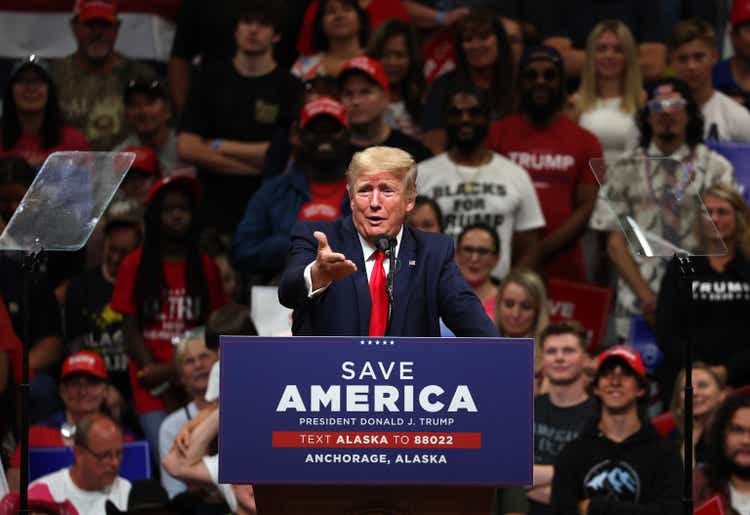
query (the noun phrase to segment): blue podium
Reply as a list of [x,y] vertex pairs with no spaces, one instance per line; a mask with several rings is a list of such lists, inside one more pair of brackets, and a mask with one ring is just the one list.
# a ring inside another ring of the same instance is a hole
[[533,339],[305,337],[307,338],[221,337],[220,449],[219,480],[225,483],[253,483],[259,510],[265,513],[489,513],[495,486],[531,484],[533,461]]

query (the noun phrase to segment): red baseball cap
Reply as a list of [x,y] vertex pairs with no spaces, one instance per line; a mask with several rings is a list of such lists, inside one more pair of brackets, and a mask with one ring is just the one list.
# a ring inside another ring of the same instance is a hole
[[389,88],[387,76],[383,67],[378,61],[366,56],[358,56],[351,59],[344,64],[339,75],[339,83],[342,84],[350,73],[357,72],[364,74],[383,89],[388,94]]
[[108,380],[108,376],[105,364],[101,356],[94,352],[85,350],[76,353],[68,357],[63,363],[61,375],[61,380],[75,373],[82,373],[89,374],[104,380]]
[[307,103],[302,109],[300,116],[300,128],[304,128],[310,121],[319,116],[324,115],[328,115],[332,117],[345,127],[349,127],[346,115],[346,109],[341,103],[329,97],[319,97]]
[[598,361],[597,368],[600,369],[605,361],[612,358],[619,358],[625,361],[631,369],[644,378],[646,377],[646,370],[643,362],[640,353],[631,347],[624,345],[617,345],[610,348],[598,356]]
[[155,151],[151,147],[143,146],[131,146],[124,149],[124,152],[130,152],[135,153],[136,157],[131,167],[150,174],[160,175],[160,165]]
[[86,22],[90,20],[98,19],[105,20],[111,23],[117,23],[117,10],[115,0],[76,0],[73,11],[73,15],[78,17],[81,22]]
[[733,27],[737,26],[737,25],[750,20],[750,0],[735,0],[733,3],[731,12],[730,17],[730,22]]
[[202,189],[198,180],[191,175],[183,174],[176,174],[162,178],[154,184],[148,193],[145,200],[145,204],[149,205],[153,198],[160,190],[169,185],[176,184],[181,184],[185,185],[193,196],[195,203],[198,203],[202,197]]

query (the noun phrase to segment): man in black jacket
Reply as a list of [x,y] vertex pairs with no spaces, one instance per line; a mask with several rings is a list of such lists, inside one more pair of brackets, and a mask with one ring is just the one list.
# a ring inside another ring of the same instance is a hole
[[675,447],[660,437],[654,427],[639,416],[639,404],[646,396],[646,370],[638,352],[626,346],[619,345],[611,348],[599,356],[597,372],[593,382],[593,391],[600,403],[600,416],[563,450],[556,463],[552,487],[552,511],[557,515],[680,515],[681,511],[681,459]]

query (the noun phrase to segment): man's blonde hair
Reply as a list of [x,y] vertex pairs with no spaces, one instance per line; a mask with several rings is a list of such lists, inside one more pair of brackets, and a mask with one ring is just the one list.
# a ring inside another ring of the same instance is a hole
[[383,146],[373,146],[354,154],[346,173],[348,186],[352,187],[359,176],[366,176],[384,172],[389,172],[403,180],[407,194],[416,195],[417,166],[412,156],[407,152],[398,148]]

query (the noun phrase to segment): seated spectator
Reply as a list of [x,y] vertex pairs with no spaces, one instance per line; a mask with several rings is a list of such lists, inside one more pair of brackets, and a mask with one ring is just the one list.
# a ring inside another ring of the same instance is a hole
[[130,152],[135,154],[135,159],[128,172],[123,180],[107,210],[107,217],[123,217],[137,219],[142,218],[147,195],[156,182],[161,178],[162,174],[161,166],[156,153],[153,148],[146,146],[133,146],[122,149],[123,152]]
[[601,145],[593,134],[578,126],[561,113],[566,99],[562,60],[559,53],[551,47],[530,47],[525,50],[520,67],[520,82],[521,112],[506,117],[492,124],[488,140],[489,147],[527,170],[534,183],[546,224],[537,255],[525,265],[533,267],[542,266],[547,276],[581,282],[586,281],[581,238],[595,204],[597,192],[596,181],[589,168],[589,159],[602,157]]
[[232,235],[249,200],[260,185],[260,171],[270,139],[277,126],[289,124],[296,113],[298,99],[301,93],[299,81],[278,66],[273,57],[273,47],[278,38],[283,22],[284,13],[277,4],[256,0],[247,0],[237,21],[235,33],[237,49],[233,59],[204,67],[190,94],[181,120],[177,144],[178,154],[181,159],[198,167],[198,176],[205,191],[203,217],[207,228],[214,228],[221,234]]
[[[91,351],[80,351],[70,356],[64,361],[60,378],[60,396],[63,402],[63,410],[53,415],[43,422],[32,425],[29,432],[29,447],[57,447],[72,446],[79,424],[88,416],[100,413],[110,413],[106,399],[109,386],[109,380],[103,359],[97,354]],[[19,479],[19,470],[21,463],[21,450],[19,444],[9,462],[8,477],[12,491],[18,491]],[[132,441],[133,437],[130,432],[125,432],[125,440]]]
[[[159,430],[159,455],[162,460],[171,448],[180,429],[208,404],[205,399],[205,395],[211,369],[213,365],[218,359],[218,354],[214,351],[206,348],[203,328],[197,328],[187,333],[182,337],[177,345],[174,356],[175,368],[180,381],[187,393],[190,401],[187,405],[173,412],[164,420]],[[171,498],[186,490],[185,485],[167,473],[162,466],[161,473],[161,483]]]
[[397,129],[411,137],[418,137],[421,132],[422,106],[422,99],[424,95],[424,81],[416,34],[408,23],[397,20],[389,20],[379,27],[371,39],[366,54],[381,63],[388,79],[390,101],[386,115],[386,122],[392,129]]
[[29,497],[48,500],[61,503],[67,500],[72,504],[79,514],[101,514],[106,513],[105,503],[110,500],[118,509],[125,510],[131,486],[129,481],[118,475],[123,455],[123,438],[122,431],[114,421],[105,415],[98,414],[89,416],[78,424],[74,439],[74,465],[44,476],[32,482],[29,488]]
[[131,134],[114,150],[121,151],[129,147],[141,147],[146,146],[152,148],[157,154],[163,176],[170,175],[174,173],[186,173],[193,171],[193,167],[180,160],[177,153],[177,139],[175,131],[169,124],[172,120],[172,109],[167,90],[161,82],[154,80],[133,79],[127,85],[123,98],[125,109],[125,117]]
[[8,157],[0,159],[0,227],[4,228],[15,212],[33,181],[35,177],[35,172],[32,166],[24,159],[20,157]]
[[412,227],[425,232],[431,232],[442,233],[444,229],[442,212],[438,203],[432,198],[422,195],[416,195],[414,207],[407,215],[406,223]]
[[319,98],[307,104],[301,111],[298,134],[299,144],[293,170],[289,173],[267,180],[248,204],[247,209],[235,235],[233,247],[233,260],[238,269],[248,274],[261,274],[265,282],[269,281],[283,270],[293,228],[298,220],[332,220],[351,212],[347,193],[345,176],[349,147],[348,123],[343,105],[329,98]]
[[499,257],[491,274],[501,279],[513,264],[533,263],[539,239],[539,233],[545,222],[534,188],[526,171],[509,160],[487,148],[486,139],[490,121],[488,100],[480,90],[470,87],[459,87],[447,96],[443,109],[448,137],[448,150],[419,164],[418,193],[434,198],[441,208],[446,234],[456,237],[467,225],[482,223],[494,228],[499,239]]
[[0,122],[0,157],[14,156],[23,158],[35,169],[39,168],[50,154],[57,151],[89,150],[89,145],[83,134],[78,130],[64,123],[58,102],[57,89],[51,77],[48,63],[35,55],[31,55],[26,59],[17,61],[12,68],[4,96],[3,113]]
[[534,402],[534,451],[533,486],[526,491],[530,501],[529,515],[543,515],[552,513],[550,505],[551,486],[554,475],[554,463],[566,445],[578,437],[583,429],[591,420],[597,417],[596,400],[587,393],[588,382],[583,369],[587,363],[586,340],[586,332],[578,322],[570,321],[550,324],[542,331],[537,349],[541,354],[544,381],[548,384],[547,392],[536,396]]
[[92,350],[103,358],[109,378],[114,388],[126,399],[131,398],[128,370],[128,354],[122,328],[123,316],[112,310],[110,303],[118,271],[123,259],[140,245],[142,232],[141,223],[138,219],[113,217],[107,220],[103,230],[104,234],[102,265],[89,269],[81,275],[73,278],[67,292],[64,313],[67,352],[73,353],[83,350]]
[[420,142],[389,126],[385,121],[385,117],[389,102],[389,89],[388,80],[382,65],[377,61],[365,56],[359,56],[345,63],[339,75],[339,80],[342,104],[346,107],[350,133],[350,155],[369,147],[379,145],[399,148],[411,154],[417,163],[431,156],[430,151]]
[[[727,394],[724,377],[720,372],[704,363],[699,361],[694,363],[692,373],[693,401],[693,419],[692,423],[693,437],[693,452],[694,466],[702,466],[708,458],[709,439],[710,429],[717,411],[726,398]],[[684,452],[684,439],[685,381],[685,371],[681,370],[675,383],[670,409],[676,423],[676,428],[668,435],[679,444],[680,453]]]
[[712,69],[718,58],[715,29],[707,22],[698,18],[677,22],[668,41],[669,59],[676,76],[687,83],[704,119],[704,139],[709,140],[744,142],[750,142],[750,112],[737,102],[722,92],[714,90],[712,82]]
[[204,323],[211,311],[227,303],[217,267],[208,256],[199,252],[198,246],[200,223],[197,213],[201,196],[198,181],[190,176],[173,175],[162,179],[149,191],[145,216],[144,239],[142,246],[127,256],[120,266],[111,301],[112,309],[124,315],[123,328],[130,358],[129,365],[130,383],[140,424],[152,449],[157,456],[159,427],[167,414],[179,405],[180,395],[173,382],[175,378],[172,337],[181,335],[187,330]]
[[[695,273],[689,293],[685,288],[685,282],[676,263],[669,263],[659,289],[656,317],[656,331],[657,343],[664,354],[664,361],[658,372],[661,388],[666,395],[671,392],[677,371],[684,365],[684,348],[689,337],[693,346],[693,358],[714,367],[719,367],[726,378],[729,365],[748,355],[746,340],[746,316],[750,306],[750,210],[741,195],[731,186],[717,184],[704,190],[701,196],[713,224],[708,230],[709,244],[708,251],[717,255],[699,256],[691,258]],[[685,323],[698,313],[702,322]]]
[[422,128],[424,132],[423,138],[429,148],[436,154],[444,151],[447,143],[447,137],[444,127],[443,110],[448,94],[457,86],[467,87],[472,85],[485,92],[489,100],[491,120],[496,120],[512,112],[515,107],[514,89],[515,68],[508,38],[502,23],[490,10],[474,9],[456,25],[456,42],[457,64],[456,69],[437,78],[430,87],[423,111]]
[[306,80],[318,75],[325,75],[338,76],[344,64],[352,58],[362,54],[369,38],[369,18],[367,12],[362,8],[357,0],[322,0],[319,4],[314,18],[312,35],[311,39],[313,54],[300,56],[292,67],[291,73],[302,80]]
[[115,504],[108,500],[106,504],[106,515],[123,515],[127,514],[148,515],[179,515],[187,511],[180,508],[190,508],[171,501],[164,488],[155,479],[144,479],[133,483],[128,496],[127,511],[120,511]]
[[488,316],[494,321],[496,300],[498,291],[498,287],[492,280],[491,274],[496,265],[502,251],[498,234],[492,227],[482,223],[476,223],[465,226],[457,238],[455,259],[460,272],[466,281],[480,299]]
[[580,126],[595,135],[601,144],[605,158],[615,158],[638,144],[638,131],[635,121],[635,113],[643,106],[644,98],[641,73],[638,58],[638,50],[632,34],[625,24],[616,20],[607,20],[601,22],[594,27],[588,37],[580,87],[573,97],[573,117],[577,119]]
[[542,384],[541,358],[542,354],[538,346],[541,333],[549,322],[549,316],[548,299],[545,286],[540,276],[530,270],[521,268],[513,270],[505,276],[498,289],[494,320],[501,336],[513,338],[534,338],[537,343],[535,351],[535,379],[538,387]]
[[[263,163],[262,172],[263,178],[285,173],[291,169],[294,161],[294,149],[300,142],[295,130],[296,126],[293,122],[290,126],[277,127],[272,137]],[[333,76],[321,75],[304,81],[303,85],[302,106],[321,96],[329,97],[336,100],[340,99],[338,80]]]
[[711,444],[705,468],[694,469],[694,489],[696,507],[714,495],[719,495],[724,513],[731,514],[741,514],[746,511],[747,501],[750,491],[747,480],[750,475],[750,453],[748,453],[748,435],[750,435],[750,397],[743,395],[729,397],[719,408],[710,431],[709,440]]
[[135,77],[141,77],[147,80],[155,80],[155,74],[150,67],[127,58],[114,50],[120,24],[114,2],[103,2],[96,0],[76,0],[70,25],[78,45],[75,52],[55,63],[52,74],[58,87],[60,105],[65,119],[84,134],[93,150],[104,151],[111,150],[126,137],[125,116],[122,95],[129,80]]
[[712,73],[713,86],[746,107],[750,107],[750,0],[733,0],[729,20],[731,28],[730,36],[733,52],[732,56],[715,64]]
[[[640,147],[626,155],[633,158],[622,161],[621,168],[611,168],[607,174],[591,220],[591,228],[607,233],[607,255],[619,274],[614,319],[616,336],[622,340],[628,338],[632,316],[640,313],[653,328],[655,321],[658,290],[666,267],[660,260],[634,257],[628,249],[627,241],[613,213],[608,199],[623,199],[622,203],[614,207],[618,210],[617,216],[637,212],[639,219],[646,220],[650,213],[656,214],[661,207],[654,202],[629,206],[628,199],[649,200],[649,191],[663,191],[671,177],[667,169],[652,170],[645,156],[668,157],[691,166],[695,178],[687,187],[687,195],[703,195],[706,189],[719,182],[733,184],[733,170],[728,161],[702,144],[703,125],[701,115],[686,83],[678,79],[668,78],[659,80],[649,92],[647,105],[639,114]],[[656,224],[659,216],[651,216],[652,224]],[[653,230],[652,226],[641,226],[644,231]],[[621,195],[627,190],[628,196]]]
[[641,418],[640,407],[647,399],[646,371],[639,352],[625,346],[613,346],[599,356],[597,371],[593,381],[593,395],[599,399],[599,413],[582,431],[580,436],[566,445],[555,462],[551,496],[552,512],[561,515],[625,513],[658,513],[666,515],[682,514],[682,464],[678,453],[673,444],[661,438],[653,426]]

